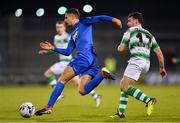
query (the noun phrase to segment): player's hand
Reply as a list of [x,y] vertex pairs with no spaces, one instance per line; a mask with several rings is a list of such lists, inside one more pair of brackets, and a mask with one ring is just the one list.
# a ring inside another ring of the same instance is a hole
[[162,78],[166,77],[167,73],[165,69],[166,68],[160,68],[160,74]]
[[42,54],[47,54],[49,52],[46,50],[41,50],[37,53]]
[[121,28],[122,28],[122,23],[120,19],[114,18],[113,17],[112,21],[114,24]]
[[46,41],[47,42],[41,42],[40,45],[41,48],[47,50],[54,50],[54,46],[50,43]]

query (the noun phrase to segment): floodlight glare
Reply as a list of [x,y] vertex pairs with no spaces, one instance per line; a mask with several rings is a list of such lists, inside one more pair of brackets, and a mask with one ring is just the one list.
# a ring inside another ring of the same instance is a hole
[[62,15],[65,14],[66,10],[67,12],[67,8],[63,6],[61,6],[60,8],[59,6],[58,13],[58,14]]
[[19,8],[19,10],[18,8],[15,12],[15,16],[17,17],[20,17],[22,14],[23,10]]
[[91,5],[87,4],[85,6],[84,4],[83,11],[87,13],[88,13],[92,12],[93,8]]
[[44,9],[43,8],[39,8],[38,10],[37,8],[36,15],[39,17],[44,15]]

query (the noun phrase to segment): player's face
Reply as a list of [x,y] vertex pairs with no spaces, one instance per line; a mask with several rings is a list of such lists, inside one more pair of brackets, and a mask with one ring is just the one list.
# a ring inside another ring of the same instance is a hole
[[69,26],[73,26],[74,25],[73,20],[74,22],[74,15],[73,14],[69,14],[65,13],[65,15],[64,22]]
[[129,17],[128,20],[127,25],[128,27],[132,27],[137,25],[138,20],[133,18],[134,17]]
[[60,24],[56,23],[56,29],[57,33],[61,35],[62,34],[66,31],[66,26],[65,28],[64,24]]

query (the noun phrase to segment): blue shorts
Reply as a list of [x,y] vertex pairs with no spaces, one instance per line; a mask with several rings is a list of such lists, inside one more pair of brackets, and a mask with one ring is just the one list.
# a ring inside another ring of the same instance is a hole
[[96,76],[97,73],[98,75],[99,69],[98,61],[95,54],[92,53],[88,54],[88,53],[85,55],[79,54],[74,57],[71,61],[68,66],[71,66],[73,69],[76,75],[82,75],[80,76],[87,74],[92,76],[92,77]]

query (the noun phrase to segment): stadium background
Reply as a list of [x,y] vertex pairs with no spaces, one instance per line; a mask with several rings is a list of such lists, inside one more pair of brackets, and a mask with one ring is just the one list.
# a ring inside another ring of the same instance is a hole
[[[110,1],[94,0],[33,0],[29,1],[21,0],[1,0],[0,3],[0,110],[0,122],[42,122],[65,121],[78,122],[82,121],[111,122],[160,122],[179,122],[180,120],[179,114],[180,108],[178,105],[180,104],[180,86],[177,84],[180,84],[180,64],[174,65],[171,62],[171,58],[174,56],[180,57],[180,17],[178,12],[180,11],[178,1],[172,0],[153,0],[149,1],[143,0],[112,0]],[[145,22],[144,27],[154,34],[161,47],[165,57],[165,61],[168,75],[165,79],[161,79],[158,73],[159,72],[158,61],[153,52],[152,54],[150,70],[146,76],[144,82],[153,85],[140,84],[136,86],[147,94],[158,99],[158,102],[155,108],[155,111],[152,116],[148,117],[144,108],[144,104],[132,99],[129,100],[129,104],[126,112],[127,116],[125,119],[121,119],[111,120],[108,116],[115,113],[118,105],[120,89],[117,84],[103,84],[95,90],[102,95],[102,106],[97,110],[93,101],[90,96],[83,97],[78,94],[76,86],[67,85],[64,91],[65,97],[61,102],[55,105],[55,110],[52,115],[39,117],[33,117],[29,119],[24,119],[19,115],[18,110],[19,106],[24,102],[29,101],[33,103],[37,109],[42,108],[47,101],[52,88],[48,86],[41,86],[41,84],[48,84],[43,76],[43,72],[51,65],[59,59],[56,55],[38,55],[39,47],[39,42],[47,40],[52,41],[55,34],[55,22],[59,19],[63,19],[63,15],[59,15],[57,11],[60,6],[66,6],[68,9],[74,7],[79,9],[82,17],[103,14],[114,16],[122,19],[124,27],[120,30],[115,26],[110,23],[98,23],[93,26],[93,36],[95,49],[99,59],[100,67],[104,66],[104,61],[107,56],[113,55],[117,61],[117,71],[116,69],[117,80],[113,83],[118,83],[118,80],[121,78],[129,57],[128,53],[120,55],[116,50],[116,48],[120,41],[124,32],[127,28],[126,23],[126,18],[127,14],[134,11],[138,11],[143,13]],[[90,13],[85,13],[82,9],[85,4],[91,4],[94,10]],[[39,8],[44,8],[45,12],[44,16],[40,17],[36,17],[36,10]],[[23,9],[23,13],[21,17],[15,17],[14,12],[19,8]]]
[[[39,83],[44,81],[43,75],[43,71],[47,69],[51,65],[58,60],[57,56],[38,55],[39,45],[40,41],[52,41],[55,34],[55,22],[59,19],[63,19],[63,15],[57,14],[57,9],[61,6],[65,6],[68,8],[74,7],[79,9],[81,13],[81,17],[103,14],[114,16],[122,19],[124,28],[120,30],[110,23],[101,23],[95,24],[93,32],[94,45],[99,59],[100,66],[104,66],[104,61],[107,56],[113,55],[117,61],[117,74],[120,78],[123,71],[127,63],[128,58],[128,54],[124,55],[121,55],[115,50],[122,37],[123,33],[127,28],[126,23],[126,17],[129,12],[138,11],[143,13],[145,22],[144,27],[154,34],[161,47],[163,52],[164,52],[166,65],[169,75],[165,80],[165,83],[179,83],[178,72],[179,68],[178,65],[173,65],[170,59],[174,56],[179,56],[180,42],[180,22],[179,24],[180,17],[177,13],[179,9],[177,2],[167,1],[151,1],[147,2],[142,0],[124,1],[103,1],[105,2],[88,0],[82,1],[78,0],[44,1],[41,0],[28,2],[19,0],[15,1],[1,1],[0,8],[0,84],[25,83]],[[152,52],[151,67],[148,80],[149,80],[153,83],[154,80],[159,83],[163,83],[158,74],[154,74],[154,72],[158,72],[158,62],[153,53]],[[83,12],[82,8],[86,4],[91,4],[94,10],[90,13]],[[38,8],[45,8],[45,13],[43,17],[37,17],[35,13]],[[17,8],[22,8],[23,12],[22,17],[15,17],[14,13]]]

